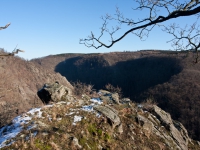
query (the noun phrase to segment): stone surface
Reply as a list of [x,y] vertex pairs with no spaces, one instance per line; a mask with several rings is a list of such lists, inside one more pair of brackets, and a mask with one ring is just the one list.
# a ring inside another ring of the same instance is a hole
[[111,94],[111,92],[104,90],[100,89],[102,90],[99,90],[99,95]]
[[57,102],[61,100],[67,100],[67,96],[71,95],[72,93],[71,89],[58,83],[59,82],[54,82],[56,83],[48,83],[44,84],[43,88],[37,92],[38,96],[39,96],[43,103],[48,104],[50,101]]
[[112,93],[111,96],[112,100],[117,104],[119,104],[119,94],[117,93]]
[[121,98],[119,102],[122,103],[122,104],[131,102],[132,101],[128,98],[122,98],[122,100]]
[[152,132],[153,127],[153,123],[143,116],[141,115],[137,115],[137,120],[140,126],[142,126],[144,132],[147,137],[149,137]]
[[181,123],[177,122],[176,121],[175,125],[171,118],[170,114],[166,112],[157,106],[155,105],[153,106],[153,110],[152,112],[160,121],[163,126],[169,131],[172,138],[173,138],[179,149],[183,150],[187,150],[188,148],[188,141],[190,140],[188,136],[187,131],[183,126]]
[[119,98],[119,94],[117,93],[112,93],[104,90],[100,90],[99,92],[100,96],[100,99],[104,102],[108,104],[119,104],[120,102]]
[[94,106],[94,109],[98,111],[104,115],[109,119],[111,120],[113,128],[114,128],[119,125],[120,125],[121,122],[119,116],[116,114],[117,110],[114,111],[114,108],[111,109],[110,107],[106,106],[105,106],[98,105]]

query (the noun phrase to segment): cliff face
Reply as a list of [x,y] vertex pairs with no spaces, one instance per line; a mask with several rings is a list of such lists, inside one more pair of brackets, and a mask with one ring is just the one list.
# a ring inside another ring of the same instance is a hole
[[1,77],[0,84],[0,127],[10,122],[12,118],[24,112],[33,107],[41,106],[42,104],[41,99],[40,101],[37,95],[37,93],[38,89],[41,88],[44,83],[52,81],[56,81],[59,80],[63,85],[67,85],[72,88],[72,87],[65,77],[62,76],[58,73],[53,72],[48,69],[28,61],[24,60],[20,58],[11,56],[6,56],[8,57],[0,57],[0,79]]
[[2,150],[7,149],[68,149],[110,149],[112,150],[119,149],[160,150],[168,150],[175,149],[182,150],[195,149],[200,149],[198,142],[189,138],[187,131],[181,123],[176,121],[172,120],[170,114],[166,112],[157,106],[149,103],[138,104],[119,98],[116,94],[101,90],[95,98],[83,93],[82,98],[78,98],[74,95],[66,95],[63,101],[58,102],[38,108],[35,108],[15,118],[12,123],[0,129],[0,147]]

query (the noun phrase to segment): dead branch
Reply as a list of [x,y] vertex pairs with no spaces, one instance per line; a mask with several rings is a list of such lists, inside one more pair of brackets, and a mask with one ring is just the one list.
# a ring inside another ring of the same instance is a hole
[[190,26],[187,25],[183,28],[176,24],[175,23],[167,27],[163,25],[161,26],[165,28],[162,30],[169,34],[171,34],[174,38],[166,42],[171,42],[172,44],[172,48],[173,46],[175,50],[189,50],[194,51],[196,52],[196,56],[195,61],[194,63],[198,63],[199,54],[198,51],[200,47],[200,26],[197,24],[198,20],[198,18],[196,22],[195,22]]
[[19,53],[17,52],[26,52],[24,50],[16,49],[15,51],[14,49],[12,53],[10,53],[0,54],[0,56],[14,56],[14,55]]
[[5,29],[12,23],[9,23],[3,27],[0,27],[0,30]]
[[[104,23],[100,29],[101,29],[101,33],[99,37],[96,37],[91,31],[91,35],[84,39],[80,39],[79,43],[84,45],[88,47],[93,47],[97,49],[101,47],[111,48],[116,42],[118,42],[130,33],[132,33],[139,37],[141,39],[145,38],[143,37],[148,37],[149,33],[155,26],[175,18],[184,17],[188,16],[199,15],[200,9],[200,4],[199,0],[190,0],[186,1],[178,0],[135,0],[135,1],[138,5],[138,7],[134,8],[133,11],[143,10],[147,10],[150,12],[149,13],[148,17],[144,18],[137,19],[128,18],[124,17],[122,13],[121,13],[117,7],[116,12],[116,13],[113,17],[109,15],[102,17]],[[123,34],[117,38],[114,38],[114,34],[119,30],[122,29],[119,27],[123,24],[127,25],[130,29],[128,30]],[[112,31],[107,28],[107,25],[109,21],[115,21],[120,25],[115,27],[112,27]],[[110,37],[109,43],[107,44],[101,40],[104,34],[108,34]],[[192,37],[187,38],[182,36],[182,38],[189,40],[189,44],[193,45],[191,41],[188,39]],[[158,12],[163,12],[163,11],[167,12],[166,15],[158,14]],[[191,38],[195,39],[195,35]],[[197,33],[196,38],[198,35]]]

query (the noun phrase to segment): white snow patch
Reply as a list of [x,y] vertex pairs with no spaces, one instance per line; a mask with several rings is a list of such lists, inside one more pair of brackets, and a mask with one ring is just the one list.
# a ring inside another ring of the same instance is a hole
[[65,115],[71,115],[75,113],[76,112],[71,112],[68,114],[66,113]]
[[[26,113],[29,114],[33,115],[37,114],[38,119],[39,118],[43,117],[42,116],[42,113],[41,108],[34,108],[32,109],[28,112]],[[37,112],[38,112],[39,113],[37,113]]]
[[[33,109],[32,109],[26,113],[16,117],[13,119],[11,124],[5,126],[0,129],[0,148],[2,148],[6,146],[11,145],[14,141],[15,143],[15,141],[11,139],[15,137],[21,132],[23,128],[24,123],[25,124],[28,124],[32,118],[32,117],[28,116],[30,115],[28,114],[35,115],[37,114],[37,118],[38,117],[40,118],[42,114],[41,109],[42,108],[35,108]],[[34,124],[33,125],[28,127],[28,130],[33,128],[35,127]],[[9,139],[10,141],[11,142],[6,143]]]
[[90,112],[94,111],[93,110],[93,105],[84,105],[86,106],[82,106],[82,110]]
[[75,114],[74,119],[73,125],[76,125],[76,121],[77,122],[81,121],[83,117],[81,116],[76,116]]
[[99,98],[93,98],[89,100],[95,103],[102,104],[103,103],[101,99]]
[[88,105],[82,106],[82,110],[90,112],[94,111],[93,108],[94,105],[101,105],[103,103],[101,99],[99,98],[93,98],[89,100],[94,103],[91,103],[91,105]]
[[138,104],[137,107],[139,108],[143,108],[143,105],[142,104]]

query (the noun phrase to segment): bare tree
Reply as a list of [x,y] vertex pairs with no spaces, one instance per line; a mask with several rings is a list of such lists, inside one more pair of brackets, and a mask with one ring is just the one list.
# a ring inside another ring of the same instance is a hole
[[[140,18],[141,19],[135,18],[126,18],[121,11],[117,8],[114,16],[109,15],[107,14],[102,18],[103,22],[101,29],[100,35],[96,37],[92,31],[91,35],[84,39],[80,39],[80,44],[83,44],[88,47],[93,47],[97,49],[103,47],[109,48],[113,46],[117,42],[118,42],[131,32],[141,39],[147,38],[150,32],[156,26],[162,27],[162,30],[174,36],[174,38],[168,42],[172,42],[172,46],[175,46],[177,50],[182,50],[190,48],[196,51],[198,57],[198,50],[200,47],[200,35],[199,37],[200,32],[199,27],[198,20],[200,16],[199,11],[200,13],[200,1],[198,0],[140,0],[134,0],[137,5],[132,11],[148,11],[148,17]],[[186,25],[183,29],[178,25],[174,23],[174,24],[168,26],[161,24],[173,19],[187,16],[191,16],[196,17],[192,25]],[[116,32],[120,30],[122,25],[127,25],[125,26],[129,28],[119,37],[114,37]],[[108,23],[112,21],[116,21],[117,26],[110,29],[108,29]],[[106,33],[110,38],[109,43],[102,41],[103,37]]]
[[0,27],[0,30],[5,29],[12,23],[9,23],[3,27]]
[[[18,52],[25,52],[23,50],[17,49],[16,48],[11,52],[13,53],[8,53],[0,54],[0,56],[15,56],[13,55],[18,54]],[[6,24],[4,27],[0,27],[0,30],[5,29],[9,26],[10,26],[11,23]],[[17,46],[16,45],[16,47],[17,47]]]
[[0,56],[15,56],[13,55],[18,54],[18,52],[26,52],[24,50],[16,49],[16,48],[11,52],[13,53],[6,53],[0,54]]

